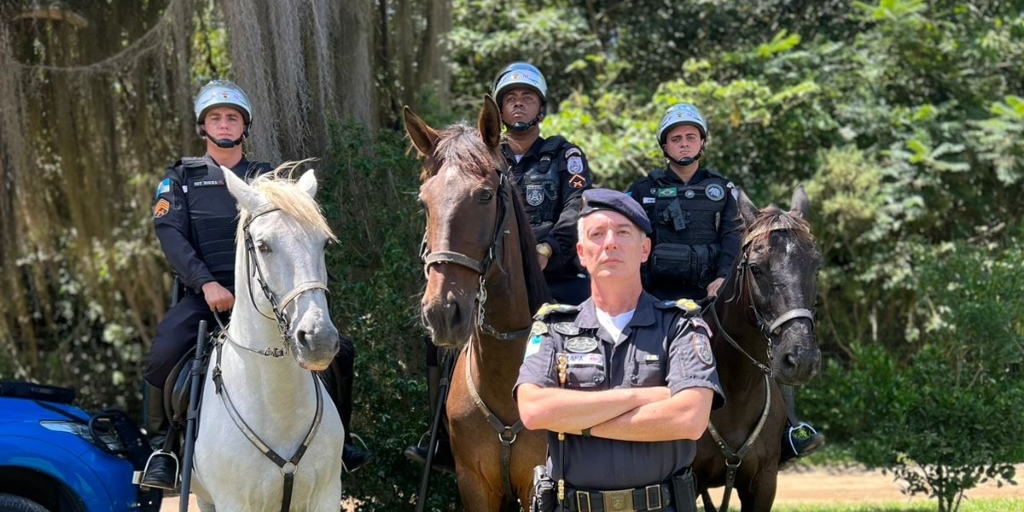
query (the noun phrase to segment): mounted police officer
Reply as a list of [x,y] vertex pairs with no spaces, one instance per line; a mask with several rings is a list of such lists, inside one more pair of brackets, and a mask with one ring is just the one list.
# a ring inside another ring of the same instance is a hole
[[[200,321],[206,320],[208,325],[217,325],[216,312],[225,322],[235,302],[234,290],[235,242],[238,214],[235,200],[227,190],[221,165],[228,168],[238,177],[249,180],[272,169],[266,162],[250,162],[244,157],[242,148],[253,120],[251,103],[243,90],[231,81],[215,80],[205,85],[199,92],[194,104],[197,134],[205,140],[206,154],[200,158],[182,158],[169,166],[163,179],[157,186],[153,209],[155,231],[165,255],[185,289],[179,301],[171,307],[158,325],[144,373],[146,384],[144,396],[147,428],[153,443],[162,447],[168,424],[165,416],[164,391],[168,378],[183,356],[194,346]],[[351,410],[351,384],[347,392],[342,389],[344,375],[350,380],[354,350],[350,341],[342,338],[341,350],[326,373],[339,385],[327,387],[340,412],[347,410],[349,417],[342,416],[348,435]],[[175,489],[177,464],[172,453],[159,449],[151,460],[142,481],[143,485],[171,490]],[[354,448],[347,440],[344,457],[350,470],[367,462],[373,455]]]
[[535,472],[535,502],[530,510],[586,512],[602,510],[689,512],[696,510],[694,484],[690,467],[696,452],[696,440],[705,432],[712,408],[725,404],[709,340],[710,331],[692,300],[662,301],[642,290],[641,265],[651,253],[651,223],[640,205],[621,192],[603,189],[585,191],[576,254],[591,276],[591,298],[577,306],[545,305],[537,315],[514,392],[524,424],[529,429],[550,431],[547,465]]
[[[536,242],[537,257],[553,299],[564,304],[578,304],[588,297],[589,282],[576,257],[576,222],[578,218],[582,193],[592,187],[593,179],[586,156],[580,148],[560,136],[540,137],[540,124],[546,115],[547,103],[547,83],[542,73],[531,63],[517,62],[508,65],[499,72],[493,86],[493,97],[498,104],[506,131],[500,148],[509,166],[510,176],[521,196]],[[426,338],[428,390],[432,418],[438,405],[440,371],[436,346]],[[446,431],[442,425],[433,466],[442,471],[455,471]],[[411,445],[405,451],[406,457],[418,462],[426,462],[427,448],[421,445]]]
[[[637,180],[629,189],[629,195],[643,207],[652,221],[653,253],[644,268],[645,289],[660,299],[673,300],[684,298],[697,300],[716,295],[731,271],[740,250],[741,223],[736,202],[738,191],[733,183],[718,173],[702,166],[700,161],[707,146],[709,130],[705,119],[693,104],[679,103],[669,108],[659,123],[657,138],[667,162],[667,168],[653,171],[646,177]],[[782,386],[789,413],[790,428],[783,440],[783,461],[807,455],[824,445],[824,436],[796,418],[793,387]]]

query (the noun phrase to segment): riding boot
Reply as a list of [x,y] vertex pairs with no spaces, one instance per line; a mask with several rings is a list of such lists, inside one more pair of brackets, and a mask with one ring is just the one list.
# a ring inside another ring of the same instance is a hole
[[794,386],[780,385],[787,412],[787,425],[782,437],[782,454],[780,460],[780,469],[787,467],[797,459],[807,456],[821,448],[825,443],[825,436],[814,429],[810,424],[800,421],[795,410],[795,391]]
[[373,453],[365,449],[365,443],[363,449],[356,446],[352,440],[351,420],[352,412],[352,394],[353,388],[352,375],[340,378],[336,385],[337,393],[335,404],[339,412],[345,431],[345,437],[342,457],[343,467],[346,472],[350,473],[354,472],[372,461],[376,457]]
[[164,489],[173,491],[176,486],[178,465],[176,457],[172,452],[165,448],[174,441],[167,438],[168,434],[169,423],[166,418],[164,407],[163,390],[146,382],[144,392],[144,408],[146,416],[146,429],[149,441],[154,450],[147,462],[141,482],[142,486]]
[[[443,415],[437,433],[437,446],[434,453],[432,468],[442,472],[454,473],[455,467],[445,420]],[[432,422],[438,407],[445,407],[440,402],[440,386],[441,372],[439,366],[427,366],[427,377],[430,417]],[[423,444],[423,439],[429,440],[429,432],[421,438],[421,444],[411,445],[403,452],[408,459],[425,465],[428,453],[428,447]]]

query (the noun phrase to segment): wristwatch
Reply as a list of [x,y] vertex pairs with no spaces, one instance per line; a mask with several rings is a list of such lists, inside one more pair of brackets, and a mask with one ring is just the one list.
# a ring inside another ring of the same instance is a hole
[[536,251],[539,255],[543,256],[548,259],[552,258],[553,251],[549,244],[545,243],[540,243],[536,245]]

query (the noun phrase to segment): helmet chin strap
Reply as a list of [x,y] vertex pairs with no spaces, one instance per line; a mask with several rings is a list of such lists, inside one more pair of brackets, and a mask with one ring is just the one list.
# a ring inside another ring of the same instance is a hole
[[531,122],[518,122],[510,124],[502,121],[505,127],[509,130],[515,132],[525,132],[542,121],[546,114],[545,109],[546,106],[542,105],[541,109],[537,116]]
[[668,160],[678,165],[685,167],[690,165],[699,160],[703,155],[705,145],[703,142],[701,148],[698,152],[694,157],[685,157],[678,159],[674,159],[668,155],[667,151],[663,149],[663,153]]
[[200,129],[200,136],[209,140],[219,147],[225,149],[230,149],[242,144],[246,137],[248,132],[247,128],[240,137],[234,140],[228,139],[216,139],[209,135],[204,129]]

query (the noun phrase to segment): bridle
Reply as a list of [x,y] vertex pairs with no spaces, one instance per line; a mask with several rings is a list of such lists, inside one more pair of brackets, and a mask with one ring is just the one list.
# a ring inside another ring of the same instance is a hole
[[281,337],[282,347],[269,347],[259,350],[246,347],[230,337],[227,333],[227,329],[218,316],[216,317],[221,330],[221,336],[238,348],[260,355],[277,358],[284,357],[289,347],[290,320],[286,310],[302,293],[314,290],[322,290],[328,294],[327,284],[317,281],[309,281],[297,285],[279,300],[266,281],[250,229],[251,223],[260,216],[281,210],[269,203],[254,210],[247,219],[242,228],[246,251],[245,266],[247,275],[255,278],[272,310],[273,318],[260,310],[253,295],[252,286],[248,287],[249,299],[255,310],[267,319],[276,320]]
[[[813,330],[814,326],[813,312],[805,308],[792,308],[781,314],[769,323],[766,317],[758,309],[753,296],[753,277],[749,271],[749,254],[753,239],[749,233],[744,240],[741,250],[741,257],[736,268],[737,274],[735,278],[739,284],[734,290],[733,296],[724,301],[731,302],[742,298],[742,294],[746,291],[746,300],[756,320],[759,329],[767,342],[766,354],[767,358],[767,364],[763,363],[751,355],[736,342],[728,333],[722,325],[715,306],[717,299],[709,304],[714,322],[716,331],[721,333],[730,344],[744,355],[765,374],[770,376],[772,372],[773,356],[773,337],[779,333],[784,325],[791,321],[801,318],[807,319]],[[789,231],[789,228],[775,225],[769,228],[769,233],[779,231]],[[774,289],[768,295],[769,300]]]
[[279,467],[283,476],[283,490],[281,512],[290,511],[295,474],[297,467],[317,433],[323,417],[323,390],[314,374],[310,372],[316,394],[316,408],[312,422],[303,440],[290,458],[286,458],[275,451],[246,423],[234,405],[225,386],[221,366],[222,347],[224,339],[239,348],[258,355],[276,358],[283,358],[287,354],[290,323],[286,308],[304,292],[319,289],[328,291],[324,283],[317,281],[301,283],[287,293],[279,301],[267,283],[250,230],[251,224],[257,217],[281,210],[269,203],[254,210],[243,225],[242,229],[246,252],[246,275],[255,278],[271,306],[274,316],[270,317],[261,311],[256,303],[250,285],[248,294],[254,309],[266,318],[276,320],[283,347],[269,347],[259,350],[246,347],[232,338],[219,316],[215,316],[221,329],[220,338],[216,346],[216,363],[211,371],[216,392],[233,422],[254,447]]
[[430,266],[440,264],[455,264],[472,270],[478,274],[479,280],[478,290],[475,296],[475,302],[477,307],[476,322],[478,328],[485,334],[502,341],[516,340],[529,334],[532,325],[514,332],[503,332],[496,329],[485,321],[485,305],[488,298],[486,284],[491,265],[495,263],[504,274],[501,262],[497,258],[505,238],[509,233],[508,225],[512,216],[512,187],[507,174],[500,169],[496,169],[499,179],[497,194],[497,213],[491,243],[481,262],[464,254],[454,251],[431,251],[425,233],[421,247],[421,258],[424,263],[424,273],[429,274]]

